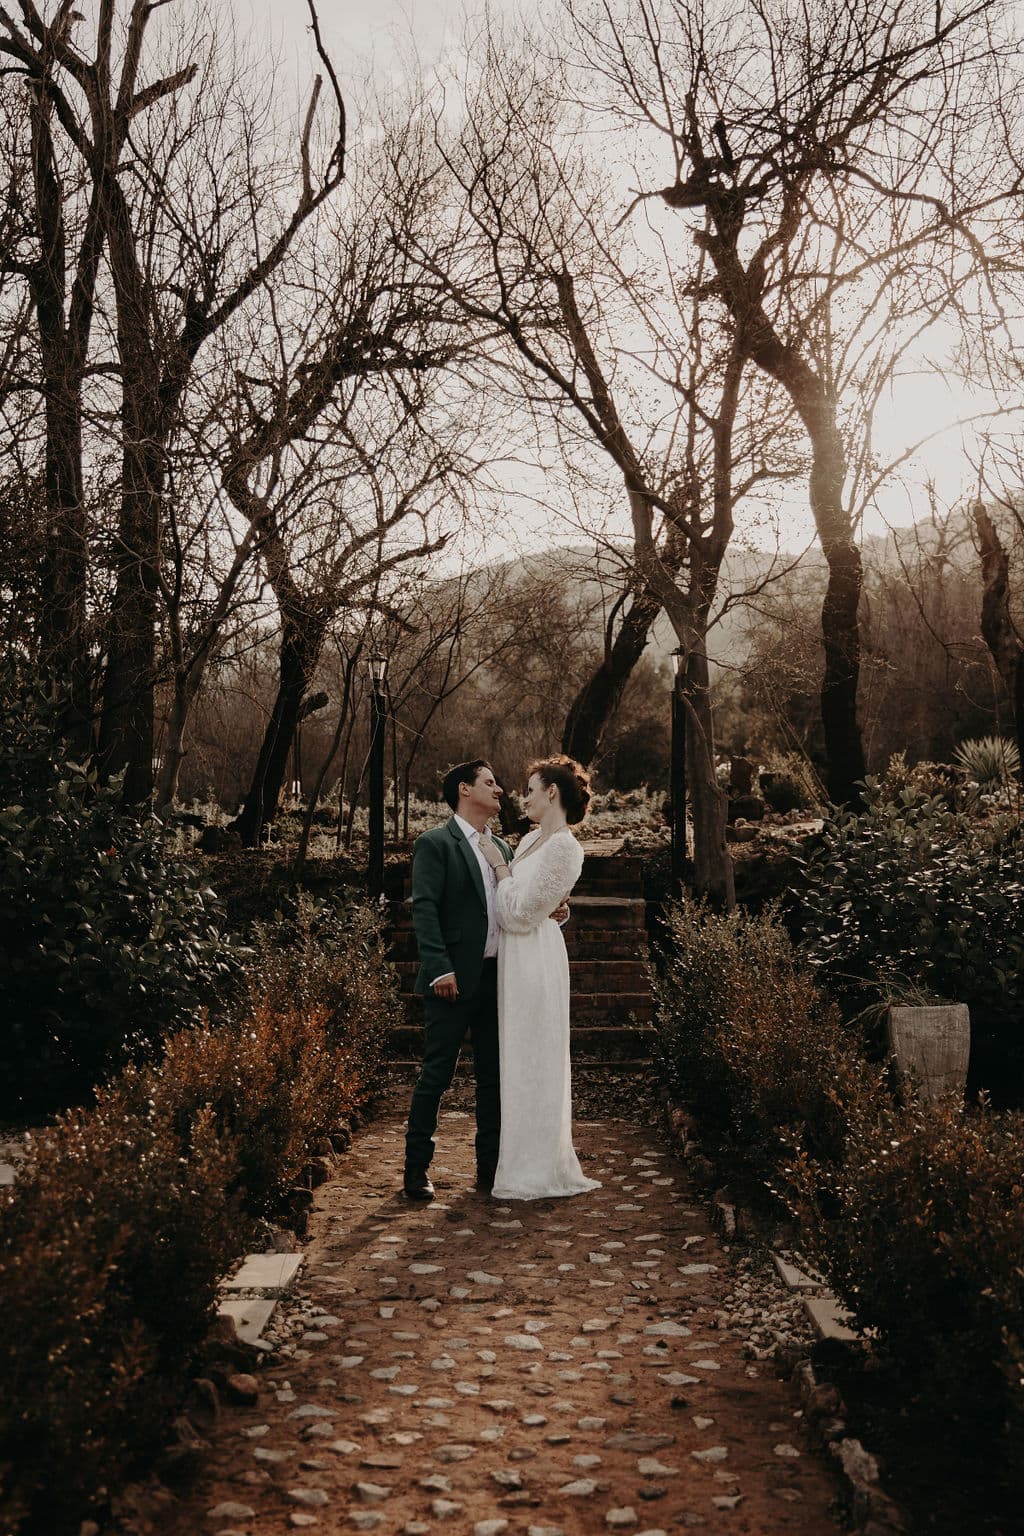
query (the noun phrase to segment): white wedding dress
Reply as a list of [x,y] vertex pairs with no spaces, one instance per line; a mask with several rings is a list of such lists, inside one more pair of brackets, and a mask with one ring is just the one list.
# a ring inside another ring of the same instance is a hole
[[549,914],[568,896],[580,875],[584,855],[574,835],[566,829],[554,833],[531,854],[541,834],[536,829],[524,838],[511,865],[511,878],[497,882],[496,907],[500,931],[498,972],[501,1124],[500,1151],[492,1195],[499,1199],[537,1199],[572,1195],[600,1187],[600,1182],[584,1176],[572,1144],[569,1033],[569,968],[563,934]]

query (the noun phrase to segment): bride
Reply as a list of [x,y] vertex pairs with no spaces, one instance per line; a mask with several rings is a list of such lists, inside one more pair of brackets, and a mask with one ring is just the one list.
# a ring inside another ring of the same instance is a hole
[[480,848],[497,877],[496,908],[499,926],[498,985],[501,1120],[500,1154],[492,1192],[498,1199],[534,1199],[570,1195],[601,1187],[583,1174],[572,1143],[569,1037],[569,967],[562,931],[548,915],[566,900],[583,867],[583,852],[568,825],[581,823],[590,799],[587,776],[579,764],[564,756],[556,756],[531,764],[525,810],[535,827],[522,841],[511,865],[506,865],[499,848],[485,837]]

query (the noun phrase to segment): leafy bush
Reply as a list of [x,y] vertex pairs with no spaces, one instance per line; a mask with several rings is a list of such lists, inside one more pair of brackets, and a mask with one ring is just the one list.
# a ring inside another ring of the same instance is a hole
[[[14,1188],[0,1191],[0,1293],[5,1297],[5,1325],[0,1342],[0,1483],[5,1514],[31,1519],[39,1530],[64,1529],[101,1486],[123,1477],[154,1447],[184,1388],[193,1354],[207,1327],[219,1279],[248,1242],[255,1222],[298,1182],[311,1151],[379,1087],[379,1032],[398,1005],[374,913],[350,908],[347,930],[338,929],[329,975],[290,1000],[281,989],[226,1023],[186,1027],[169,1040],[162,1062],[129,1066],[115,1082],[98,1090],[94,1109],[70,1112],[29,1142],[30,1155]],[[251,982],[256,992],[274,968],[270,956]]]
[[866,780],[862,814],[834,812],[825,823],[821,843],[804,864],[802,886],[796,893],[803,933],[802,950],[821,978],[837,991],[865,989],[877,996],[910,984],[931,995],[970,1004],[975,1033],[999,1032],[1012,1048],[1019,1049],[1024,1008],[1024,839],[1020,823],[998,818],[985,823],[909,788],[895,799],[886,798],[876,778]]
[[790,1169],[804,1249],[823,1271],[862,1329],[878,1328],[891,1355],[954,1416],[973,1421],[970,1429],[987,1433],[1024,1420],[1024,1382],[1020,1369],[1020,1340],[1012,1334],[1024,1312],[1024,1114],[996,1116],[983,1107],[966,1115],[953,1102],[847,1106],[846,1153],[841,1165],[801,1156]]
[[0,1352],[5,1389],[0,1400],[0,1452],[4,1508],[14,1519],[31,1515],[38,1529],[65,1529],[104,1483],[126,1472],[138,1456],[155,1447],[161,1430],[184,1388],[189,1360],[208,1322],[219,1277],[245,1244],[236,1151],[218,1135],[209,1110],[190,1118],[182,1136],[166,1096],[146,1113],[132,1107],[120,1084],[100,1091],[95,1109],[68,1115],[35,1142],[15,1188],[4,1190],[0,1210],[0,1282],[5,1298],[6,1320]]
[[964,740],[954,753],[954,759],[982,790],[1003,788],[1013,781],[1020,769],[1020,755],[1016,743],[1008,738],[992,736]]
[[909,764],[905,752],[901,751],[891,756],[884,772],[879,779],[879,790],[882,799],[899,801],[906,790],[910,790],[918,798],[940,798],[950,805],[955,805],[961,788],[961,775],[946,765],[924,760]]
[[288,899],[286,911],[277,913],[272,921],[256,921],[251,930],[252,959],[246,971],[247,988],[252,1005],[264,1004],[277,1011],[324,1009],[330,1034],[365,1063],[379,1065],[390,1028],[404,1022],[398,1001],[397,974],[389,962],[377,917],[350,889],[319,900],[303,890]]
[[1004,1449],[1024,1469],[1024,1378],[1020,1321],[1024,1310],[1024,1114],[994,1115],[985,1105],[967,1115],[953,1103],[924,1104],[865,1057],[861,1042],[823,995],[771,909],[754,918],[735,913],[724,916],[702,907],[675,907],[669,913],[670,942],[655,981],[662,1067],[674,1096],[690,1100],[736,1131],[736,1144],[764,1181],[781,1191],[800,1223],[799,1245],[847,1305],[860,1329],[877,1329],[881,1347],[904,1369],[911,1389],[930,1393],[932,1404],[983,1436],[1000,1435]]
[[813,1147],[820,1156],[841,1158],[845,1135],[845,1107],[848,1102],[871,1101],[878,1091],[879,1071],[868,1066],[833,1004],[818,990],[806,966],[799,963],[776,909],[770,906],[754,917],[738,911],[723,915],[702,904],[673,905],[668,914],[669,944],[654,979],[662,1072],[678,1098],[699,1098],[702,1114],[711,1113],[730,1125],[763,1172],[773,1176],[788,1147]]
[[83,1098],[95,1083],[146,1052],[168,1032],[184,1024],[238,973],[239,953],[222,933],[218,900],[191,867],[164,853],[160,822],[122,809],[116,784],[100,786],[94,774],[66,760],[54,735],[56,712],[47,701],[6,676],[0,680],[0,918],[5,940],[0,955],[0,1002],[6,1025],[0,1045],[0,1116],[35,1115]]
[[826,798],[806,760],[799,753],[773,753],[761,769],[759,784],[761,795],[772,810],[781,815],[797,809],[812,810]]

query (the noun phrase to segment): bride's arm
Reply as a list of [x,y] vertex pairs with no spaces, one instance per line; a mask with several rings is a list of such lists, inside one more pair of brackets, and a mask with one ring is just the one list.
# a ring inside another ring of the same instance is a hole
[[506,878],[499,878],[496,894],[496,911],[500,927],[510,933],[528,933],[549,918],[551,914],[564,900],[580,875],[583,859],[582,851],[574,839],[559,835],[531,857],[540,861],[528,880],[517,880],[512,873]]

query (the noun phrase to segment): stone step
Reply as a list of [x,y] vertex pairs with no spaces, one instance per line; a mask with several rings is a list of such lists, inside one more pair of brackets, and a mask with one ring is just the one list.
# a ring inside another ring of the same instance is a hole
[[[571,1001],[571,1027],[574,1033],[577,1026],[585,1025],[590,1028],[605,1028],[628,1024],[635,1020],[642,1023],[650,1023],[654,1017],[654,1003],[649,991],[615,992],[582,992],[573,994]],[[410,992],[402,992],[401,998],[408,1020],[418,1024],[422,1017],[422,999]]]
[[[569,926],[577,929],[592,928],[645,931],[646,915],[646,903],[642,898],[599,895],[577,895],[574,891],[570,903],[572,915]],[[396,935],[412,926],[411,901],[391,902],[390,913],[392,925]]]
[[[630,900],[643,899],[643,875],[641,859],[598,858],[587,860],[575,889],[575,896],[610,896]],[[394,902],[408,901],[411,894],[411,870],[403,872],[391,869],[387,882],[387,895]]]
[[[571,921],[563,931],[570,961],[606,960],[610,962],[644,961],[647,956],[646,934],[639,930],[577,928]],[[393,933],[390,954],[391,959],[398,964],[418,961],[414,932],[409,928]]]
[[[614,959],[603,957],[570,958],[570,978],[573,994],[597,992],[610,994],[647,992],[648,974],[644,959],[637,957]],[[419,967],[418,958],[396,960],[395,965],[405,991],[411,992]]]
[[[652,1028],[627,1024],[602,1027],[573,1026],[570,1039],[571,1056],[574,1062],[601,1064],[607,1062],[640,1064],[650,1060],[655,1032]],[[409,1025],[393,1028],[389,1036],[390,1058],[395,1065],[410,1061],[419,1062],[422,1056],[423,1026]],[[462,1055],[472,1057],[472,1045],[467,1035]]]

